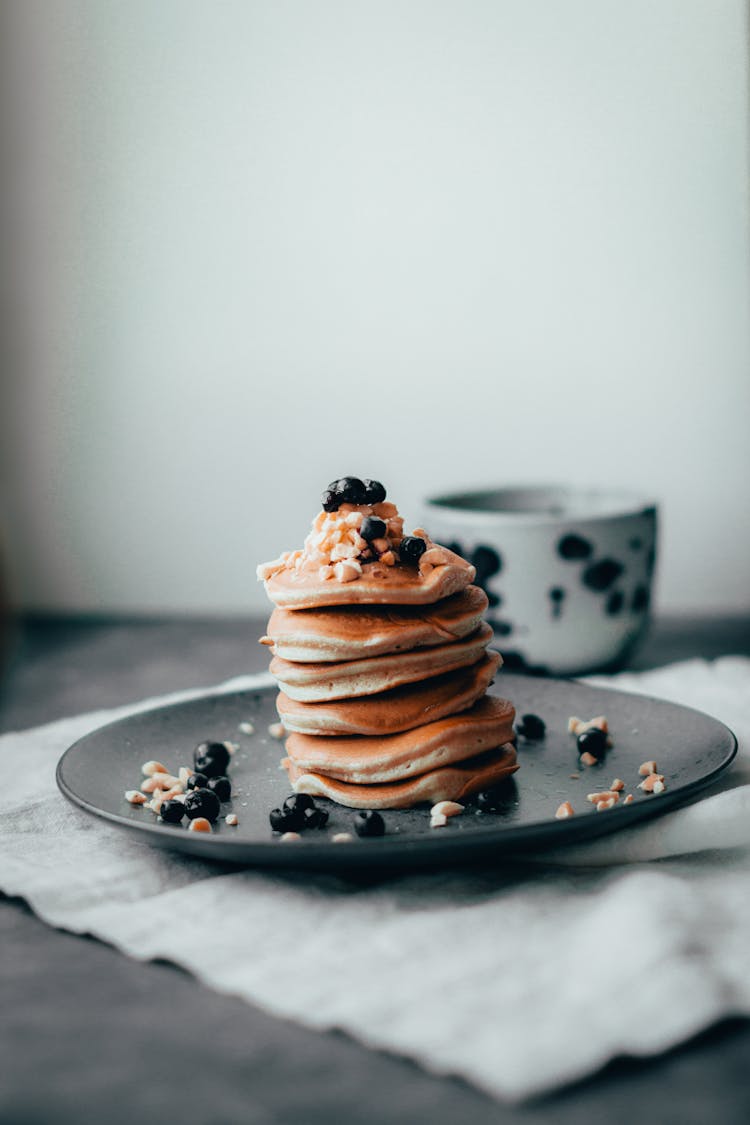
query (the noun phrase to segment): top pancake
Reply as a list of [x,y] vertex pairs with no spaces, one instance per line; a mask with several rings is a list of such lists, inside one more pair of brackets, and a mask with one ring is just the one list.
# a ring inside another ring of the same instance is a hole
[[300,663],[319,663],[348,661],[439,645],[468,636],[477,629],[487,604],[487,596],[479,587],[469,586],[464,590],[423,609],[412,609],[407,606],[335,606],[321,609],[295,610],[276,608],[271,615],[266,635],[260,642],[272,646],[273,653],[283,659]]
[[341,582],[331,578],[321,580],[315,572],[305,570],[285,569],[277,571],[265,580],[265,591],[276,606],[291,609],[309,609],[330,606],[353,605],[430,605],[465,589],[474,579],[476,572],[472,565],[455,553],[443,549],[447,561],[431,568],[429,573],[422,575],[418,567],[399,563],[392,566],[384,566],[377,562],[363,563],[361,576],[355,581]]

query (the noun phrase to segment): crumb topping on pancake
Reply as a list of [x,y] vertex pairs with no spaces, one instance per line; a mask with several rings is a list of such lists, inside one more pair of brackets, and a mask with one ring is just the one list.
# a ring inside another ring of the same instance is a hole
[[426,578],[437,566],[455,565],[458,555],[433,542],[424,529],[418,527],[408,536],[404,535],[404,520],[394,503],[384,500],[373,502],[353,502],[343,499],[334,510],[323,509],[316,515],[302,548],[283,552],[278,558],[257,566],[257,578],[265,582],[285,572],[315,579],[319,582],[333,581],[345,584],[358,581],[366,572],[369,579],[385,578],[389,568],[405,565],[422,578]]

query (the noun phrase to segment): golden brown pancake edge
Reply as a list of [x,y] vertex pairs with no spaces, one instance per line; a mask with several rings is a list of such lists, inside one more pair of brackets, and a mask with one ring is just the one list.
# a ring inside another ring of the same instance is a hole
[[463,762],[436,769],[404,781],[375,785],[351,784],[311,772],[302,773],[288,760],[287,771],[295,792],[328,798],[347,807],[361,809],[393,809],[408,808],[424,802],[433,804],[443,800],[460,801],[484,789],[493,788],[518,769],[515,747],[510,742]]
[[277,695],[277,710],[286,731],[317,735],[353,734],[384,735],[410,729],[469,708],[486,692],[501,662],[499,654],[490,650],[476,664],[435,678],[362,698],[327,702],[305,703],[290,699],[283,691]]

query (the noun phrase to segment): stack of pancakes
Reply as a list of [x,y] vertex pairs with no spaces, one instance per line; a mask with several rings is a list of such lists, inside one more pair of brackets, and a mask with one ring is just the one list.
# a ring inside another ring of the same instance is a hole
[[487,648],[493,632],[481,619],[488,602],[483,590],[471,585],[475,569],[458,556],[432,543],[431,563],[423,569],[398,562],[390,567],[365,565],[358,580],[343,582],[319,578],[314,572],[288,568],[264,575],[266,590],[276,606],[261,642],[272,647],[271,671],[279,684],[278,713],[288,735],[283,763],[295,791],[325,797],[357,809],[404,808],[426,801],[457,800],[494,786],[518,768],[512,743],[514,710],[510,702],[486,694],[502,659]]

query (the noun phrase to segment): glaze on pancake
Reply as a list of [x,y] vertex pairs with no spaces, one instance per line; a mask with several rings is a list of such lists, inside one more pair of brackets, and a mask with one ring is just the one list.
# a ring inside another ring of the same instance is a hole
[[293,609],[316,608],[328,606],[366,604],[405,605],[423,605],[432,604],[464,589],[474,580],[476,568],[459,556],[441,547],[449,561],[433,567],[428,574],[422,574],[417,567],[401,564],[386,566],[376,562],[366,563],[362,566],[362,574],[356,581],[339,582],[334,579],[321,580],[313,571],[286,569],[277,571],[264,581],[265,590],[271,600],[279,607]]
[[494,787],[518,769],[515,747],[510,742],[460,763],[439,768],[406,780],[389,783],[364,785],[352,784],[319,774],[301,771],[288,759],[287,771],[295,792],[327,797],[344,806],[362,809],[394,809],[411,807],[422,802],[435,803],[442,800],[459,801],[485,789]]
[[284,692],[280,692],[277,701],[277,709],[284,727],[291,732],[326,735],[347,734],[380,735],[400,732],[447,716],[468,709],[483,695],[491,683],[501,661],[499,654],[490,651],[472,667],[455,671],[424,682],[405,686],[365,698],[317,703],[305,703],[290,699]]
[[468,586],[465,590],[427,607],[416,609],[406,606],[342,606],[308,610],[274,609],[265,635],[260,643],[271,645],[274,654],[292,662],[337,662],[401,652],[425,646],[440,645],[469,635],[477,629],[488,603],[487,595],[478,586]]
[[297,664],[275,656],[270,665],[270,672],[276,679],[279,686],[290,698],[304,702],[315,702],[373,695],[407,684],[425,680],[474,664],[480,659],[494,635],[490,625],[482,624],[471,637],[448,644],[413,651],[339,663]]
[[397,734],[381,737],[331,737],[291,734],[286,741],[288,760],[298,771],[315,773],[350,783],[365,784],[384,783],[403,780],[468,758],[512,740],[515,711],[509,702],[494,696],[485,696],[467,711]]

